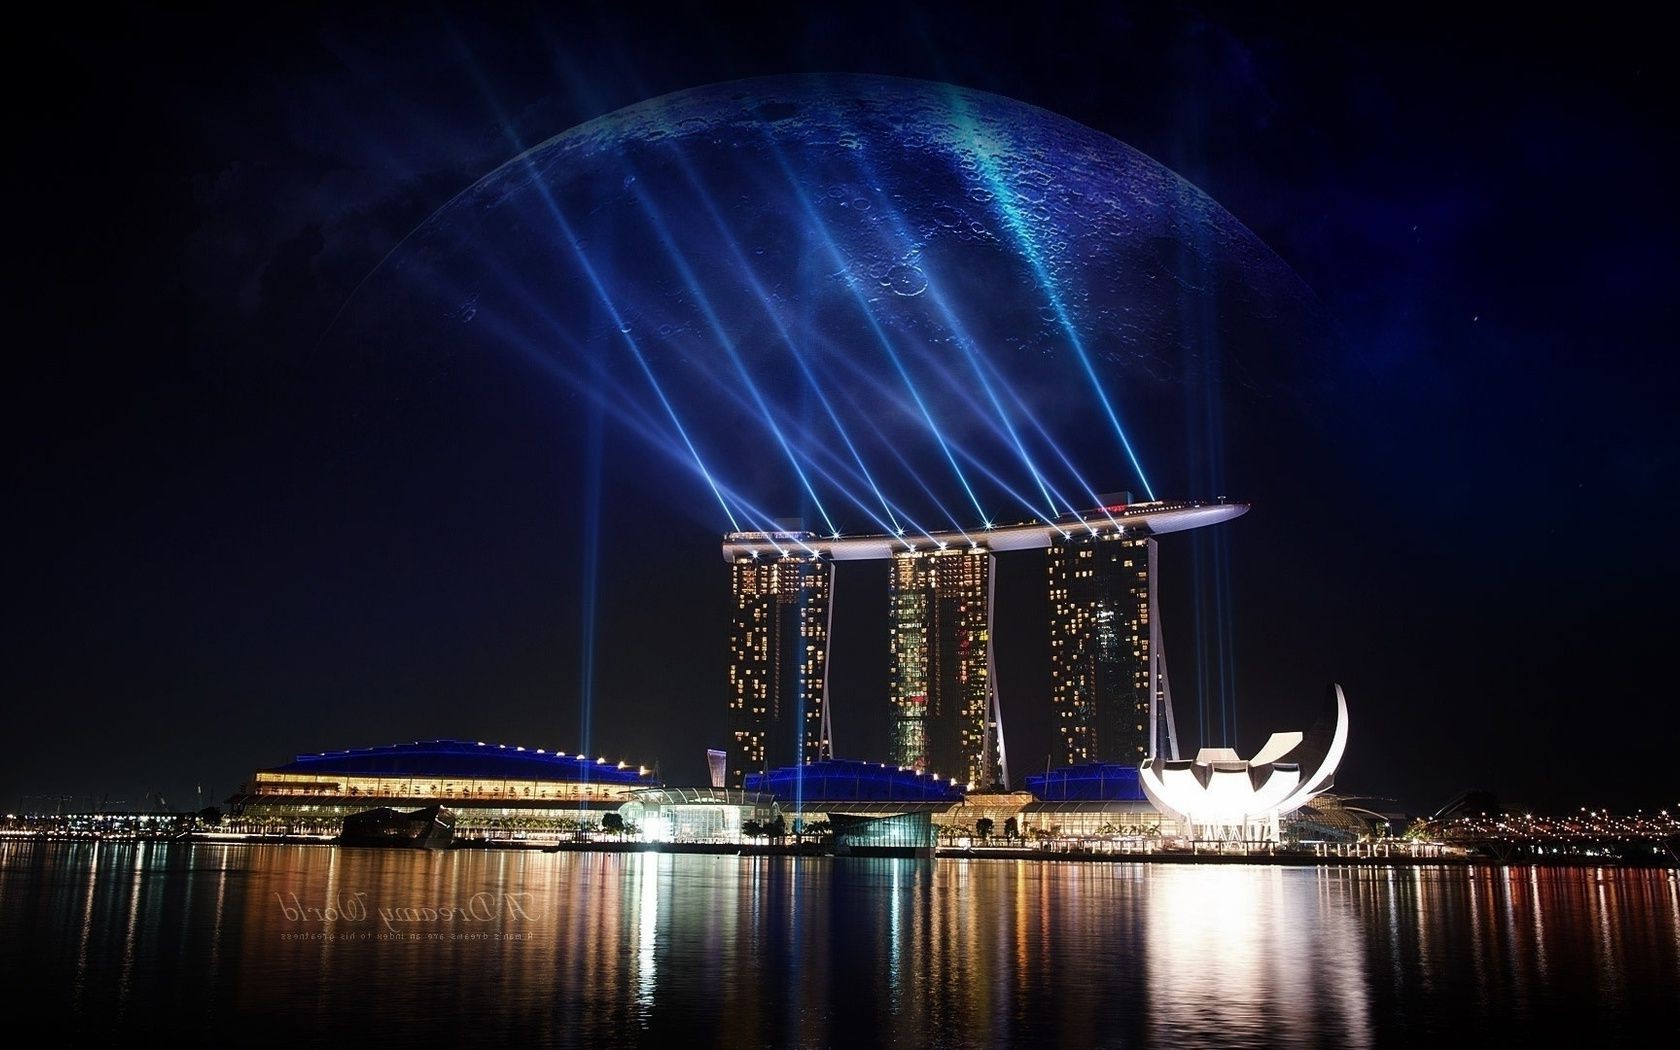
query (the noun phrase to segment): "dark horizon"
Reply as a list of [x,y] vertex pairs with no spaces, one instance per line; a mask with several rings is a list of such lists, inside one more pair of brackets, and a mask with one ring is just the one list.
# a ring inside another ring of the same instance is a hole
[[[1653,36],[1626,24],[1515,24],[1488,14],[1257,13],[1243,6],[1047,12],[1025,24],[972,20],[959,5],[919,7],[884,30],[884,8],[570,11],[443,8],[119,14],[49,28],[34,42],[57,79],[10,85],[28,104],[11,181],[24,253],[9,427],[10,577],[3,686],[21,743],[0,779],[0,807],[52,811],[55,798],[220,803],[252,772],[306,752],[450,737],[601,754],[659,768],[668,783],[704,782],[703,749],[723,746],[728,576],[717,545],[729,525],[691,469],[660,458],[621,420],[591,425],[587,401],[542,384],[521,360],[362,340],[345,305],[396,245],[461,191],[529,145],[652,96],[749,77],[846,72],[930,80],[1019,100],[1126,143],[1190,181],[1299,276],[1330,335],[1324,347],[1269,346],[1282,372],[1232,378],[1216,441],[1189,436],[1184,406],[1145,393],[1122,405],[1160,497],[1246,500],[1254,509],[1212,538],[1162,538],[1163,620],[1182,740],[1254,750],[1271,731],[1304,728],[1329,682],[1347,689],[1352,735],[1334,790],[1425,813],[1472,787],[1538,811],[1675,805],[1660,769],[1680,721],[1667,697],[1670,608],[1680,565],[1669,537],[1680,458],[1672,290],[1678,281],[1673,74]],[[839,755],[880,760],[886,735],[885,568],[842,564],[830,674]],[[1000,687],[1016,781],[1051,755],[1041,561],[1021,552],[998,558]],[[1095,443],[1077,471],[1097,492],[1138,487],[1125,458]],[[753,474],[770,512],[808,515],[796,488],[767,465]],[[1224,667],[1216,650],[1221,615],[1231,625]],[[673,609],[696,627],[666,630]]]

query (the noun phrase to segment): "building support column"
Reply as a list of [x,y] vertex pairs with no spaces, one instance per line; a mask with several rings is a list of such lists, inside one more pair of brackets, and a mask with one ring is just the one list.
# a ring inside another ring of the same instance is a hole
[[[1179,760],[1179,750],[1164,648],[1164,636],[1159,607],[1158,543],[1152,538],[1147,541],[1149,585],[1148,612],[1150,623],[1150,647],[1151,673],[1149,755],[1150,761],[1161,755],[1164,742],[1166,757],[1171,760]],[[1164,727],[1165,741],[1161,740]]]
[[[989,768],[994,760],[998,767],[994,781],[999,782],[1007,789],[1009,785],[1009,776],[1000,695],[995,664],[996,643],[995,628],[995,590],[996,584],[995,555],[993,564],[988,572],[986,619],[988,644],[987,657],[987,674],[989,697],[990,717],[988,722],[987,763]],[[990,733],[995,731],[995,741],[990,738]],[[991,785],[987,783],[982,789],[989,789]]]

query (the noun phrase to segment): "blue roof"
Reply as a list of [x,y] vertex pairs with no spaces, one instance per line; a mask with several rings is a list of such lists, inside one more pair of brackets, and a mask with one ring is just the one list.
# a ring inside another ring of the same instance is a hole
[[1043,801],[1139,801],[1147,799],[1141,787],[1138,767],[1121,764],[1092,763],[1084,765],[1069,766],[1027,776],[1025,781],[1027,789],[1036,799]]
[[466,779],[498,779],[657,785],[658,781],[634,768],[619,769],[617,765],[591,759],[504,745],[452,740],[437,740],[387,746],[298,755],[294,761],[267,772],[314,774],[452,777]]
[[862,761],[831,760],[746,774],[744,789],[772,794],[779,800],[801,800],[805,802],[850,802],[873,801],[902,802],[960,802],[964,796],[963,788],[928,774]]

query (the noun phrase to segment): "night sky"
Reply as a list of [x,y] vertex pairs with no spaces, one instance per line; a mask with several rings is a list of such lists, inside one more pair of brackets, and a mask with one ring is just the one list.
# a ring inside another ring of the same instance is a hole
[[[671,782],[701,781],[704,746],[723,746],[728,574],[716,546],[725,524],[681,466],[604,471],[592,713],[579,710],[584,620],[576,523],[586,499],[570,407],[503,361],[467,370],[367,349],[330,322],[387,251],[449,199],[528,144],[652,95],[750,75],[873,72],[947,82],[1023,100],[1114,136],[1188,178],[1274,249],[1316,295],[1338,346],[1286,412],[1233,405],[1225,418],[1226,492],[1162,491],[1165,496],[1247,498],[1255,509],[1228,529],[1234,726],[1197,726],[1196,640],[1213,598],[1191,578],[1192,539],[1162,539],[1166,631],[1184,739],[1256,748],[1273,729],[1304,728],[1329,681],[1346,687],[1353,734],[1336,788],[1422,813],[1473,787],[1540,809],[1674,805],[1668,750],[1680,732],[1673,682],[1677,441],[1675,125],[1673,69],[1659,35],[1629,21],[1483,21],[1417,9],[1277,15],[1237,9],[1049,10],[980,21],[966,8],[637,8],[566,14],[500,6],[385,10],[88,14],[23,42],[47,78],[11,82],[14,272],[8,362],[7,607],[1,692],[12,746],[0,777],[5,810],[164,796],[176,809],[226,798],[250,772],[301,752],[448,736],[588,752],[653,765]],[[884,567],[842,565],[831,696],[843,755],[885,757]],[[1017,777],[1051,753],[1038,559],[1000,560],[1000,682]],[[1195,478],[1160,434],[1144,435],[1163,479]]]

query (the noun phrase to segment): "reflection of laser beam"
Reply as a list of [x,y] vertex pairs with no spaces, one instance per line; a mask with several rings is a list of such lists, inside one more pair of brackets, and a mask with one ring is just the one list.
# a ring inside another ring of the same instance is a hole
[[951,87],[947,92],[957,125],[966,131],[973,142],[973,154],[981,174],[992,191],[997,213],[1014,236],[1023,257],[1033,269],[1036,278],[1086,375],[1146,494],[1153,500],[1153,491],[1129,440],[1057,289],[1031,231],[1015,201],[1014,192],[1000,175],[993,160],[984,150],[982,137],[958,91]]

